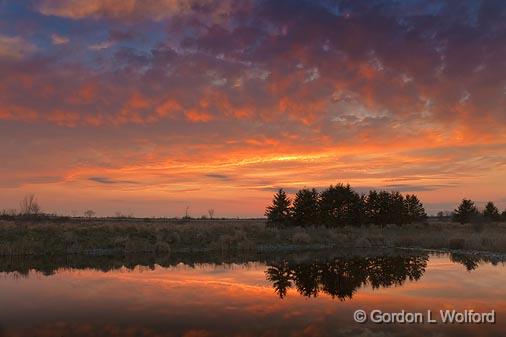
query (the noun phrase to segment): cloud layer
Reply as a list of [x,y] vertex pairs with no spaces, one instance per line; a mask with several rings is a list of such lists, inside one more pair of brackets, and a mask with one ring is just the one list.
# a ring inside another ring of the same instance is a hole
[[[137,200],[148,194],[166,202],[215,204],[224,208],[241,193],[254,200],[252,208],[237,209],[240,214],[260,215],[273,187],[325,186],[340,180],[364,187],[397,187],[417,191],[431,203],[443,205],[463,197],[504,199],[502,177],[506,161],[506,5],[496,1],[473,2],[299,1],[181,1],[177,0],[145,1],[60,1],[46,0],[29,4],[5,0],[0,7],[0,129],[0,153],[13,159],[2,170],[0,185],[16,195],[32,189],[52,199],[58,189],[65,193],[78,186],[106,198]],[[37,177],[60,177],[51,182]]]

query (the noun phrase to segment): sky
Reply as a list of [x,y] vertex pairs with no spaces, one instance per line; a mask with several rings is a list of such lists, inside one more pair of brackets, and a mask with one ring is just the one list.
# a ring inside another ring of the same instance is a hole
[[35,193],[43,210],[63,214],[81,214],[88,208],[100,215],[111,215],[117,212],[139,216],[183,216],[187,207],[191,216],[201,216],[212,208],[217,216],[261,217],[275,190],[283,186],[290,194],[303,187],[324,188],[334,183],[349,183],[361,193],[374,188],[418,194],[429,213],[453,209],[462,198],[471,198],[481,205],[490,199],[503,209],[506,203],[506,1],[404,1],[166,0],[0,0],[0,209],[17,208],[24,194]]

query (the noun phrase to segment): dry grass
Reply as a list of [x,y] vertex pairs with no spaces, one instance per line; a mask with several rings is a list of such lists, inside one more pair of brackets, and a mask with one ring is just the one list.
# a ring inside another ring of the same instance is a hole
[[392,225],[384,227],[369,226],[328,229],[323,227],[278,229],[266,227],[262,220],[206,220],[155,222],[133,219],[128,221],[98,220],[82,220],[56,223],[50,221],[33,223],[28,221],[0,221],[0,255],[52,255],[82,253],[96,255],[114,253],[154,253],[215,251],[219,252],[295,250],[300,249],[332,247],[353,248],[398,247],[473,250],[506,253],[506,223],[492,223],[479,225],[463,225],[447,222],[433,222],[400,226]]

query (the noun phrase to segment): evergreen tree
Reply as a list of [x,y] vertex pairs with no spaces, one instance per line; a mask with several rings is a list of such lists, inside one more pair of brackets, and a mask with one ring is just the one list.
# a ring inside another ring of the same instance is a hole
[[365,214],[366,222],[370,224],[380,225],[382,214],[381,216],[380,199],[379,194],[376,190],[371,190],[365,198]]
[[267,218],[267,224],[278,227],[283,226],[287,226],[291,219],[290,208],[291,200],[287,196],[284,190],[280,189],[274,196],[272,204],[266,208],[265,215]]
[[404,196],[398,192],[390,192],[387,199],[388,204],[388,208],[386,210],[387,215],[387,220],[386,224],[395,224],[399,225],[407,223],[408,216],[408,212]]
[[489,201],[486,205],[484,210],[483,212],[483,216],[488,220],[492,221],[496,221],[500,220],[500,216],[498,208],[495,206],[493,202]]
[[404,200],[406,211],[406,219],[407,223],[411,223],[421,221],[426,219],[427,215],[423,206],[423,205],[417,197],[416,195],[410,195],[406,195]]
[[308,189],[303,189],[298,191],[293,202],[292,211],[293,221],[294,225],[298,226],[302,226],[319,225],[319,196],[317,191],[314,188],[310,190]]
[[463,224],[470,221],[471,219],[477,215],[478,215],[478,211],[473,201],[468,199],[463,199],[461,203],[458,207],[454,212],[454,216],[453,217],[454,221],[459,222]]
[[398,192],[378,191],[370,191],[368,195],[365,198],[365,215],[368,223],[371,223],[376,225],[397,224],[399,225],[407,222],[408,216],[408,210],[403,196]]
[[320,214],[322,222],[328,227],[332,227],[350,225],[361,225],[363,207],[362,198],[357,193],[351,189],[350,185],[345,185],[339,184],[335,186],[331,186],[320,194]]

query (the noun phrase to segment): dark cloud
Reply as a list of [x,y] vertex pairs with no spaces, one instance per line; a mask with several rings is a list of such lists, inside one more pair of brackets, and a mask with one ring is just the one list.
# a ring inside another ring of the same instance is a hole
[[231,177],[227,175],[221,174],[206,174],[206,178],[207,177],[220,180],[231,180]]
[[111,179],[107,177],[96,176],[94,177],[89,177],[88,180],[102,184],[138,184],[138,182],[127,180],[119,180]]
[[[432,191],[454,187],[457,185],[455,184],[451,184],[429,185],[428,184],[422,185],[398,184],[391,184],[389,185],[367,186],[351,186],[354,190],[360,194],[367,194],[369,191],[374,190],[378,191],[382,190],[403,192],[411,192]],[[314,188],[318,191],[323,191],[330,186],[311,186],[291,187],[287,187],[278,186],[274,187],[270,187],[260,188],[260,190],[272,192],[276,192],[282,187],[286,192],[290,194],[294,194],[303,188]]]
[[[329,182],[349,181],[364,185],[384,183],[405,191],[431,192],[457,180],[476,179],[505,168],[506,100],[506,3],[499,1],[336,1],[332,0],[234,1],[156,1],[44,0],[30,6],[26,2],[5,1],[0,16],[0,94],[0,154],[7,159],[2,180],[29,182],[34,170],[40,176],[66,176],[110,186],[140,182],[169,191],[194,190],[178,184],[240,185],[251,191],[267,191],[272,186],[325,185]],[[52,34],[68,37],[68,43],[56,46],[51,41]],[[123,179],[122,168],[135,171],[132,181]],[[167,171],[173,164],[176,170],[185,165],[194,165],[193,171]],[[399,186],[388,179],[403,181]]]

